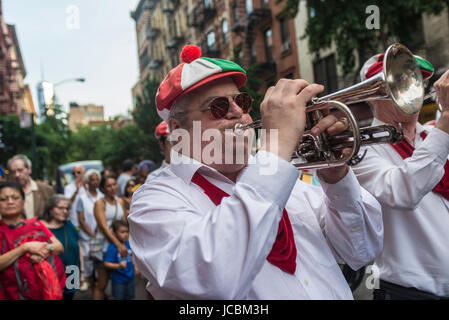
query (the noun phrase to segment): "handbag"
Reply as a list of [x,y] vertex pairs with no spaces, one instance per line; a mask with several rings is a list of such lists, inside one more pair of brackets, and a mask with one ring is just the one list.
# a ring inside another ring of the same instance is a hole
[[[96,226],[95,231],[96,237],[90,240],[89,243],[89,251],[88,255],[89,259],[95,262],[102,262],[103,260],[103,254],[104,256],[103,249],[104,245],[107,240],[105,237],[101,237],[101,238],[98,236],[100,231],[98,227],[99,226]],[[115,221],[117,216],[118,206],[118,202],[116,199],[116,204],[114,217],[113,221]],[[106,199],[102,198],[105,203],[106,206]]]

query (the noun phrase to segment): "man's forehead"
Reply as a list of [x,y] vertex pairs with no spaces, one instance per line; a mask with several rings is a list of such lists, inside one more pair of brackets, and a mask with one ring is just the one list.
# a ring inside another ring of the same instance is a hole
[[201,87],[194,91],[196,96],[202,100],[212,97],[221,96],[232,95],[239,92],[239,91],[232,78],[225,78],[221,79],[218,79]]
[[21,159],[16,159],[11,162],[11,167],[14,167],[16,169],[20,169],[25,167],[25,162]]

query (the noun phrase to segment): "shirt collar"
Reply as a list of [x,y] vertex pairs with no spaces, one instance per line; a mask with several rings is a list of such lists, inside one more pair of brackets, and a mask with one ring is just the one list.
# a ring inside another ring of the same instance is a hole
[[37,191],[38,189],[38,187],[36,183],[33,179],[30,179],[30,188],[31,186],[30,190],[33,191]]
[[[225,182],[235,184],[233,182],[215,169],[196,160],[181,154],[173,150],[172,149],[171,156],[170,167],[173,173],[177,176],[181,178],[186,184],[190,184],[193,176],[197,171],[203,175],[217,179]],[[240,171],[239,177],[240,177],[245,169]]]

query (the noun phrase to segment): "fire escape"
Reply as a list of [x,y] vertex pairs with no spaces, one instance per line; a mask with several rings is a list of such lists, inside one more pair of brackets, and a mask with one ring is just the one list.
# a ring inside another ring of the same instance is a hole
[[266,55],[265,61],[257,60],[257,53],[253,51],[253,46],[256,40],[257,35],[261,33],[261,28],[265,25],[271,25],[272,18],[271,13],[271,8],[262,5],[258,8],[254,8],[248,13],[235,22],[231,29],[232,31],[241,35],[243,39],[242,47],[243,53],[243,63],[245,67],[249,67],[251,65],[256,65],[256,69],[255,72],[261,77],[266,79],[276,75],[276,63]]
[[198,39],[203,39],[201,42],[201,46],[202,52],[204,56],[213,57],[219,57],[220,51],[218,47],[216,41],[213,47],[210,47],[207,42],[207,34],[204,34],[205,28],[208,23],[214,18],[217,12],[216,5],[214,0],[199,0],[193,8],[189,15],[189,25],[195,28],[199,35]]
[[176,24],[177,22],[176,18],[174,14],[176,10],[180,4],[180,0],[165,0],[162,11],[167,16],[168,28],[168,37],[167,42],[165,46],[166,50],[169,52],[171,64],[170,68],[175,67],[179,62],[179,53],[181,45],[183,44],[185,39],[184,36],[179,34],[177,28]]

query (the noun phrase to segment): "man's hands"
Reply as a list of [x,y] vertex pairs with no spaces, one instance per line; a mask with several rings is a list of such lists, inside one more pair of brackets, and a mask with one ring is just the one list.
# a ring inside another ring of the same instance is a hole
[[442,108],[442,112],[439,120],[436,125],[437,128],[449,134],[449,69],[434,83],[434,87],[438,98],[438,102],[439,102]]
[[[311,129],[311,133],[315,136],[317,136],[322,133],[326,133],[331,136],[337,135],[345,131],[349,128],[349,121],[345,118],[338,119],[333,115],[328,115],[323,118]],[[349,169],[347,165],[343,165],[331,168],[321,169],[316,172],[319,178],[330,184],[336,183],[346,176]],[[348,156],[352,152],[352,148],[347,148],[342,150],[342,156],[344,157]]]
[[[317,84],[309,84],[307,81],[299,79],[296,80],[280,79],[275,87],[269,88],[261,105],[261,109],[263,128],[266,129],[266,140],[261,149],[269,151],[276,154],[287,161],[290,161],[293,153],[302,139],[306,124],[306,105],[315,96],[323,91],[324,87]],[[330,135],[337,135],[348,129],[349,125],[347,120],[343,119],[339,120],[333,115],[327,115],[320,120],[311,130],[312,135],[317,136],[325,132]],[[348,166],[344,165],[339,167],[319,170],[319,175],[326,183],[336,183],[345,176],[348,170]],[[270,145],[270,129],[278,129],[278,140],[277,151],[275,146]],[[351,152],[351,149],[346,149],[342,151],[345,156]]]
[[[260,108],[261,110],[263,127],[267,132],[265,144],[261,149],[267,150],[276,154],[287,161],[290,161],[293,153],[302,138],[306,122],[305,109],[307,102],[323,91],[324,87],[317,84],[310,85],[307,81],[299,79],[295,80],[284,79],[280,79],[276,85],[268,89]],[[270,129],[278,129],[278,142],[277,149],[270,145]]]

